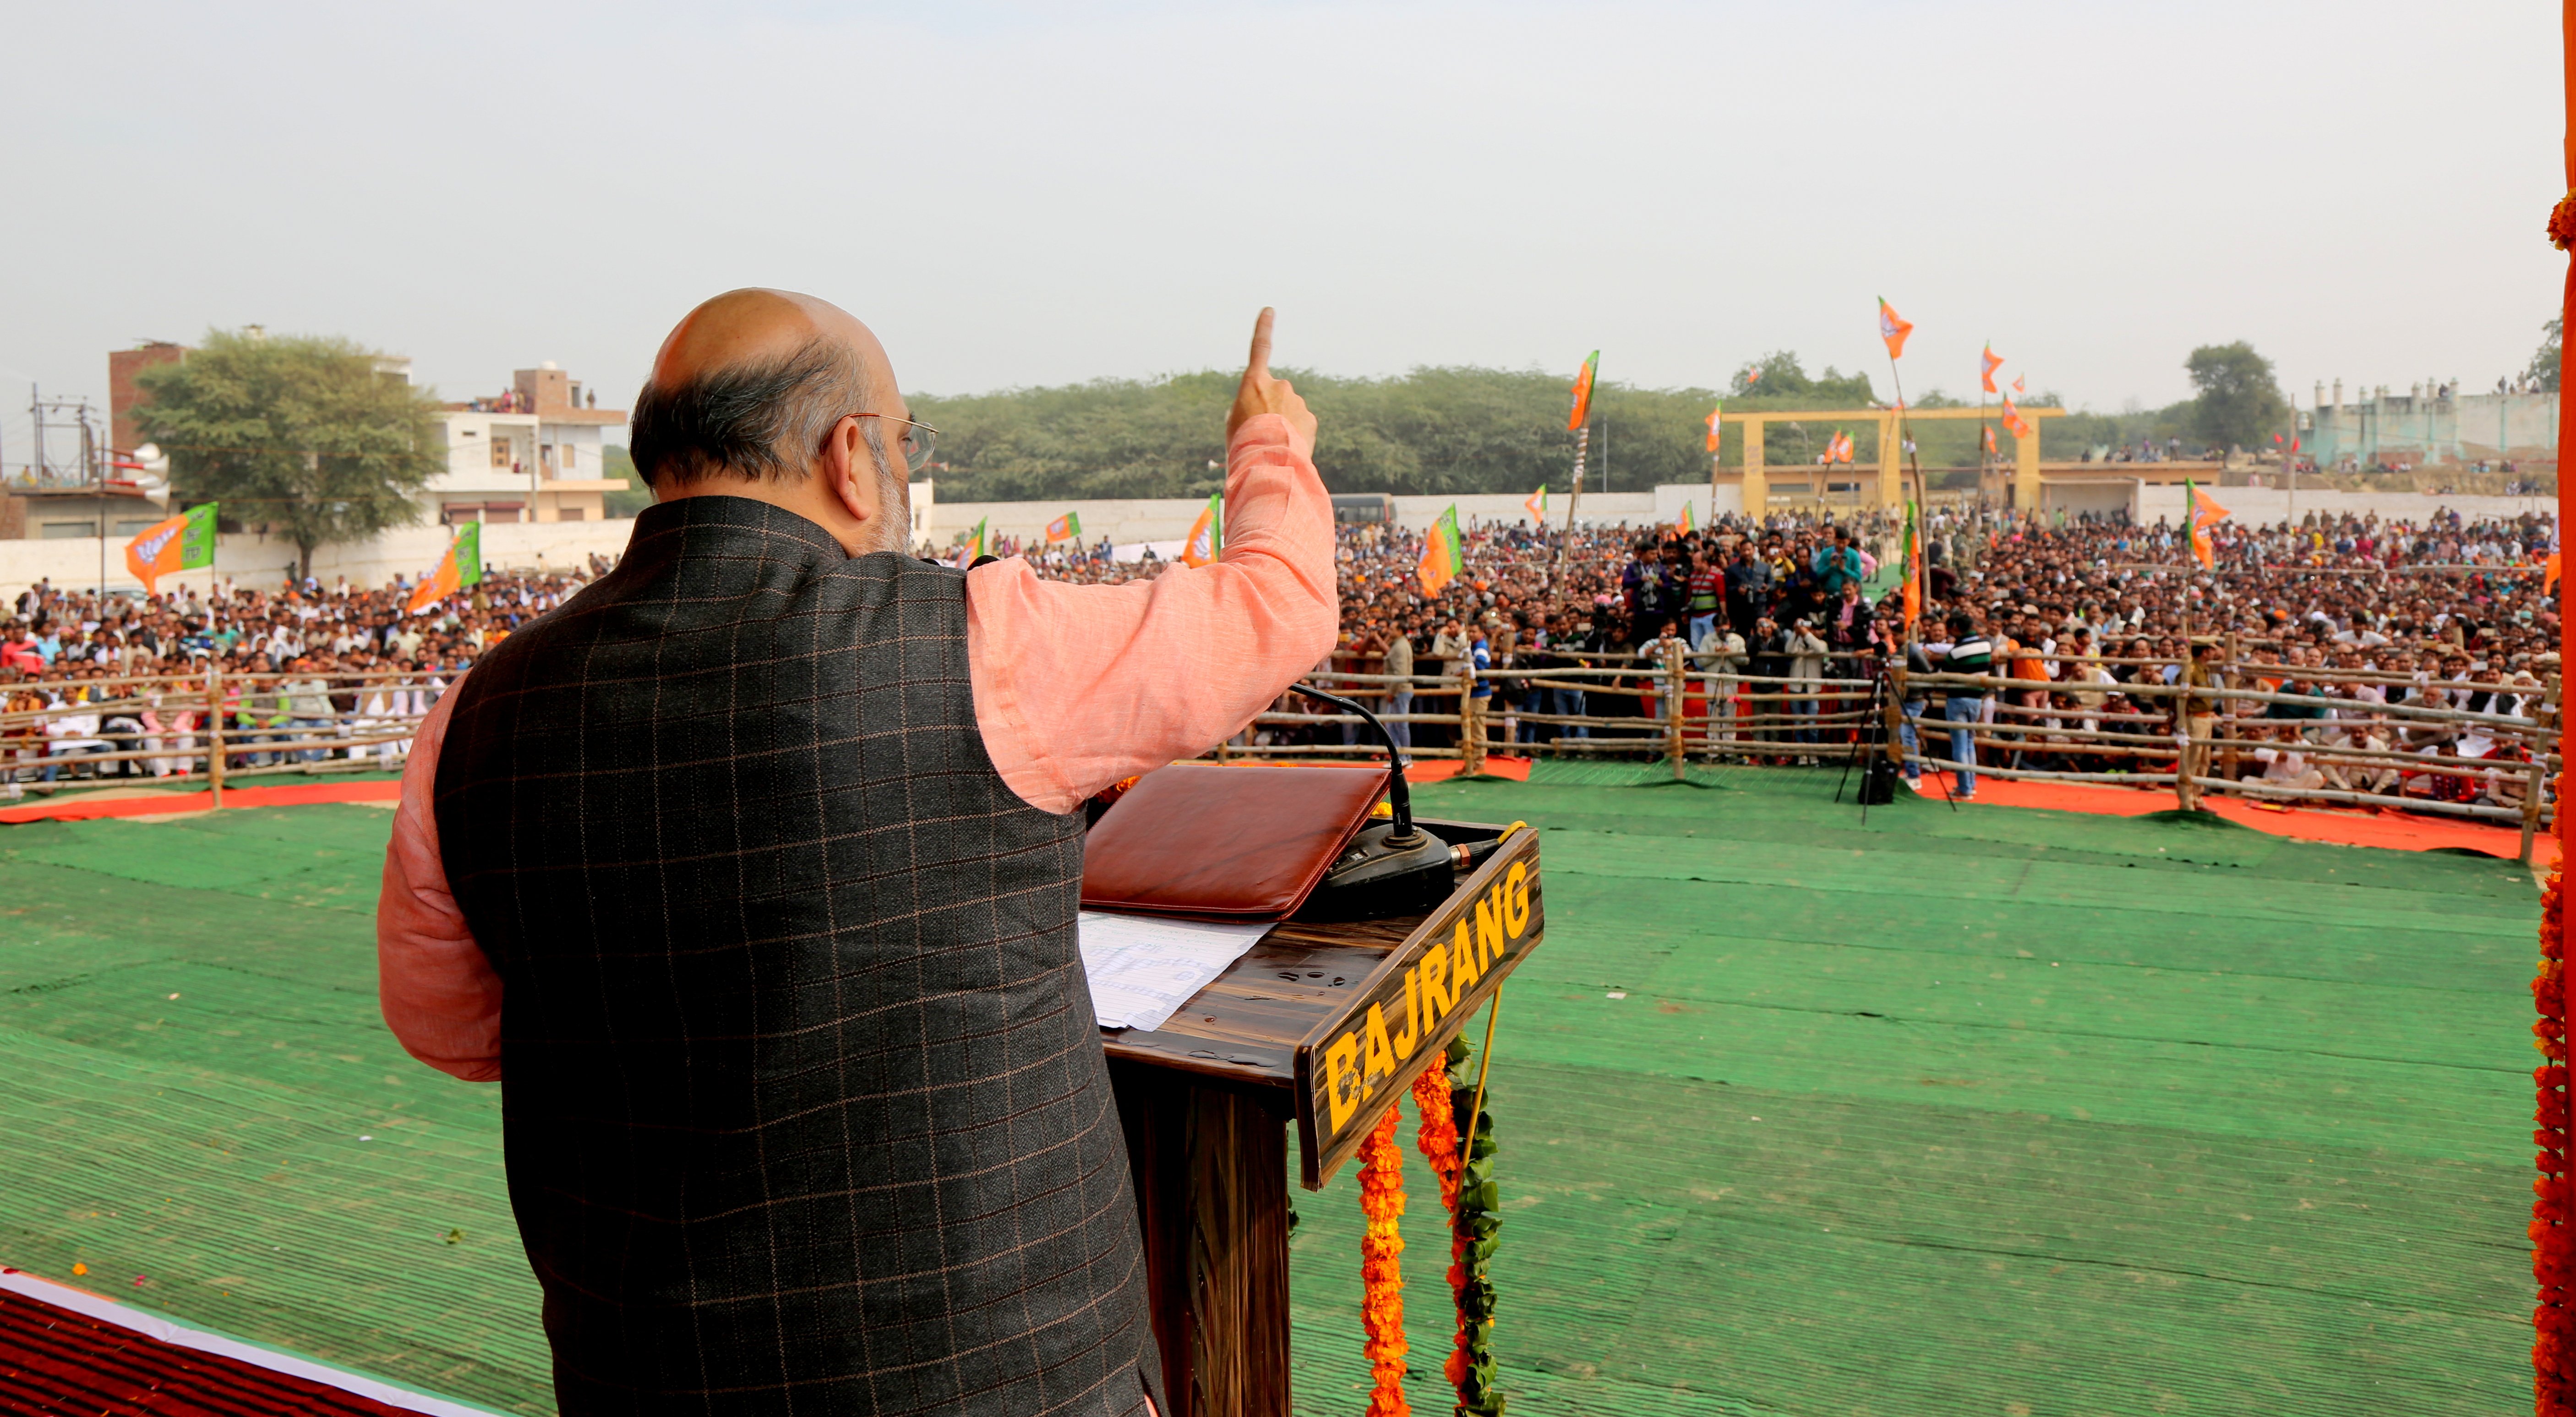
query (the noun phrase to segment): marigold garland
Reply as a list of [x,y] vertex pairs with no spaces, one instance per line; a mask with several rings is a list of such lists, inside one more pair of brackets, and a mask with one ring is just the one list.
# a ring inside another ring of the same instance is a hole
[[[1417,1133],[1418,1147],[1438,1181],[1451,1232],[1451,1262],[1445,1274],[1451,1292],[1453,1318],[1450,1355],[1444,1362],[1444,1373],[1454,1387],[1471,1359],[1469,1352],[1469,1330],[1462,1303],[1467,1284],[1465,1268],[1467,1245],[1457,1230],[1456,1217],[1463,1167],[1455,1118],[1448,1054],[1435,1059],[1414,1085],[1413,1091],[1421,1121]],[[1460,1052],[1464,1045],[1453,1045],[1451,1052]]]
[[2553,207],[2546,226],[2546,233],[2557,249],[2567,252],[2576,241],[2576,188],[2572,190]]
[[1443,1208],[1454,1214],[1462,1167],[1458,1152],[1460,1139],[1454,1120],[1448,1062],[1446,1057],[1436,1058],[1411,1088],[1420,1117],[1417,1133],[1418,1148],[1441,1185]]
[[[1496,1384],[1497,1372],[1491,1344],[1496,1302],[1489,1266],[1498,1242],[1501,1222],[1498,1187],[1494,1178],[1495,1128],[1489,1106],[1478,1116],[1476,1090],[1471,1079],[1451,1091],[1452,1118],[1468,1117],[1473,1137],[1471,1154],[1463,1159],[1452,1219],[1454,1261],[1451,1276],[1459,1320],[1459,1339],[1444,1368],[1458,1395],[1457,1412],[1464,1417],[1502,1417],[1507,1400]],[[1461,1066],[1469,1056],[1466,1043],[1454,1039],[1447,1060],[1453,1076],[1464,1078]]]
[[1362,1242],[1364,1291],[1362,1316],[1367,1336],[1364,1352],[1371,1362],[1373,1386],[1367,1417],[1411,1417],[1402,1385],[1409,1348],[1404,1335],[1400,1256],[1404,1246],[1398,1227],[1405,1205],[1402,1182],[1402,1152],[1395,1139],[1399,1108],[1393,1101],[1361,1147],[1361,1203],[1366,1222]]
[[[2576,1417],[2576,1296],[2570,1296],[2571,1279],[2576,1279],[2576,1175],[2571,1177],[2562,866],[2552,865],[2543,893],[2539,970],[2532,986],[2538,1018],[2531,1028],[2544,1061],[2535,1071],[2536,1196],[2530,1230],[2537,1293],[2534,1348],[2535,1406],[2538,1417]],[[2558,801],[2566,802],[2566,778],[2560,777]]]

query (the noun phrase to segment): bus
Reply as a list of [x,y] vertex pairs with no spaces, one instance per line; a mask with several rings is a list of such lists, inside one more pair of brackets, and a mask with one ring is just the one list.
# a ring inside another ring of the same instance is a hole
[[1336,524],[1361,526],[1390,525],[1395,521],[1396,511],[1392,497],[1384,494],[1332,494],[1331,501]]

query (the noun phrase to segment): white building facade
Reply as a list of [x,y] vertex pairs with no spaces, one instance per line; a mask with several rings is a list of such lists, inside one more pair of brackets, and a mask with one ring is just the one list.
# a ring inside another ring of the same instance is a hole
[[534,369],[516,371],[512,389],[504,395],[450,405],[438,425],[447,470],[433,478],[422,494],[426,519],[435,524],[598,521],[605,518],[605,494],[626,488],[625,479],[604,476],[603,449],[608,431],[625,428],[625,411],[596,408],[596,398],[549,360]]

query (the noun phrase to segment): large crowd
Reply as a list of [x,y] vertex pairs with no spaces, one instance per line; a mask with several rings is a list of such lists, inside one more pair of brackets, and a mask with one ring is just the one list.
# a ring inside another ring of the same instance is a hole
[[[2509,763],[2532,746],[2512,733],[2431,727],[2377,710],[2388,703],[2528,715],[2556,661],[2559,599],[2540,574],[2557,541],[2550,516],[2474,522],[2446,512],[2421,525],[2348,515],[2263,528],[2222,521],[2211,530],[2214,571],[2200,569],[2180,528],[2090,517],[2052,523],[1970,511],[1934,511],[1920,530],[1926,592],[1910,643],[1901,609],[1904,526],[1887,513],[1723,519],[1704,529],[1479,525],[1466,531],[1459,572],[1434,593],[1422,583],[1423,535],[1382,524],[1338,528],[1341,645],[1317,673],[1401,719],[1460,707],[1432,683],[1474,665],[1492,744],[1663,734],[1658,698],[1526,681],[1567,667],[1686,665],[1733,687],[1695,690],[1693,729],[1762,761],[1810,759],[1867,731],[1857,708],[1881,666],[1955,670],[1949,651],[1982,644],[1987,669],[2016,683],[1976,697],[1981,735],[2004,734],[2010,766],[2096,774],[2172,768],[2116,736],[2170,737],[2184,714],[2214,708],[2241,738],[2278,746],[2229,756],[2234,770],[2297,786],[2518,802],[2518,774],[2424,778],[2395,769],[2354,774],[2300,750],[2324,743]],[[318,759],[304,739],[373,736],[349,756],[398,759],[401,727],[492,644],[585,585],[588,576],[494,573],[423,615],[405,614],[409,586],[188,587],[156,597],[37,584],[17,597],[0,640],[0,745],[10,782],[102,773],[163,775],[203,769],[208,670],[215,669],[234,767]],[[2211,702],[2139,692],[2138,685],[2188,686],[2194,641],[2221,646],[2248,667],[2236,687],[2314,698],[2317,703]],[[1109,582],[1163,573],[1165,563],[1114,561],[1106,544],[1016,548],[1050,577]],[[1263,724],[1242,740],[1249,747],[1356,740],[1356,724]],[[1396,722],[1394,732],[1411,747],[1455,742],[1455,724]],[[1948,694],[1911,690],[1908,708],[1938,720]],[[1967,746],[1930,733],[1930,751],[1965,759]],[[80,760],[119,750],[147,755],[111,765]],[[171,676],[155,685],[117,686],[127,676]]]
[[[406,613],[413,588],[400,583],[376,589],[313,580],[269,590],[220,581],[203,590],[189,585],[159,595],[60,587],[41,580],[15,597],[0,647],[0,795],[20,795],[24,783],[104,776],[161,777],[204,770],[212,744],[209,711],[222,715],[229,767],[244,769],[317,762],[332,751],[389,765],[407,751],[407,728],[479,654],[579,589],[586,577],[497,573],[417,614]],[[308,745],[324,739],[365,740],[327,748]]]
[[[1379,525],[1339,529],[1342,645],[1318,673],[1396,715],[1457,712],[1457,695],[1368,681],[1372,673],[1448,678],[1472,663],[1492,744],[1663,734],[1656,697],[1527,683],[1536,673],[1679,658],[1725,685],[1685,704],[1692,728],[1763,761],[1801,761],[1868,731],[1859,708],[1880,665],[1955,671],[1951,650],[1978,645],[1977,669],[2017,682],[1975,695],[1909,690],[1914,715],[1942,720],[1952,696],[1970,700],[1987,759],[2018,769],[2102,775],[2174,770],[2179,719],[2207,711],[2226,725],[2203,731],[2259,746],[2224,754],[2221,770],[2287,787],[2518,805],[2532,741],[2485,727],[2425,725],[2384,705],[2529,716],[2557,659],[2559,600],[2541,573],[2557,542],[2552,516],[2480,521],[2445,512],[2420,525],[2370,516],[2306,516],[2294,525],[2216,524],[2205,572],[2180,528],[2096,516],[2049,522],[1971,511],[1934,511],[1921,529],[1925,594],[1909,645],[1902,610],[1903,524],[1887,513],[1723,519],[1706,528],[1540,530],[1525,522],[1470,528],[1459,573],[1434,594],[1419,577],[1424,536]],[[2188,696],[2193,643],[2245,666],[2227,687],[2316,699],[2315,705]],[[2316,748],[2483,760],[2481,774],[2348,768]],[[1041,573],[1094,581],[1161,573],[1080,550],[1037,553]],[[1270,723],[1243,740],[1252,748],[1356,741],[1356,725]],[[1417,722],[1393,728],[1412,747],[1454,742],[1456,727]],[[1966,763],[1971,747],[1943,726],[1928,750]],[[1548,725],[1547,716],[1593,718],[1592,725]]]

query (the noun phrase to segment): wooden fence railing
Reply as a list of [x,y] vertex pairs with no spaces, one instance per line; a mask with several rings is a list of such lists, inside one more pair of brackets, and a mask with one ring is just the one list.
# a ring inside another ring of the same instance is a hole
[[200,674],[119,676],[0,685],[0,795],[21,796],[32,786],[140,778],[158,785],[208,784],[219,805],[226,782],[281,773],[399,768],[419,723],[446,685],[442,677],[417,673],[320,674],[228,672],[212,665]]
[[[2206,686],[2168,682],[2181,668],[2170,661],[2040,656],[2061,678],[1883,673],[1874,657],[1826,655],[1791,662],[1788,673],[1752,673],[1760,658],[1692,656],[1674,647],[1650,657],[1552,653],[1547,663],[1403,676],[1331,668],[1311,678],[1321,686],[1371,703],[1420,758],[1461,758],[1473,772],[1489,754],[1516,750],[1574,756],[1623,755],[1664,760],[1678,777],[1692,760],[1752,764],[1850,762],[1875,749],[1916,773],[1966,767],[1999,777],[2169,787],[2186,807],[2212,792],[2276,802],[2384,807],[2519,826],[2527,842],[2554,817],[2547,787],[2560,762],[2559,682],[2432,681],[2379,672],[2222,661]],[[396,767],[445,681],[423,673],[252,674],[208,670],[0,686],[0,794],[106,778],[223,784],[258,775]],[[1317,711],[1292,694],[1213,752],[1219,757],[1383,756],[1356,714]],[[1951,698],[1976,706],[1963,722],[1949,719]]]
[[[1517,749],[1563,755],[1621,754],[1667,760],[1678,776],[1690,760],[1745,763],[1847,762],[1876,749],[1915,773],[1969,767],[1992,776],[2171,788],[2187,808],[2211,792],[2284,803],[2375,806],[2519,826],[2525,844],[2554,817],[2547,786],[2559,760],[2559,682],[2436,681],[2379,672],[2229,661],[2212,664],[2214,684],[2187,687],[2175,661],[2033,655],[2064,678],[1881,673],[1874,657],[1826,656],[1789,674],[1750,673],[1751,656],[1721,659],[1672,651],[1653,657],[1555,654],[1549,664],[1402,677],[1328,668],[1310,681],[1366,701],[1413,738],[1412,757],[1465,759],[1472,772],[1487,754]],[[1311,711],[1291,695],[1218,750],[1216,756],[1383,756],[1355,714]],[[1953,696],[1976,708],[1959,723],[1947,718]]]

